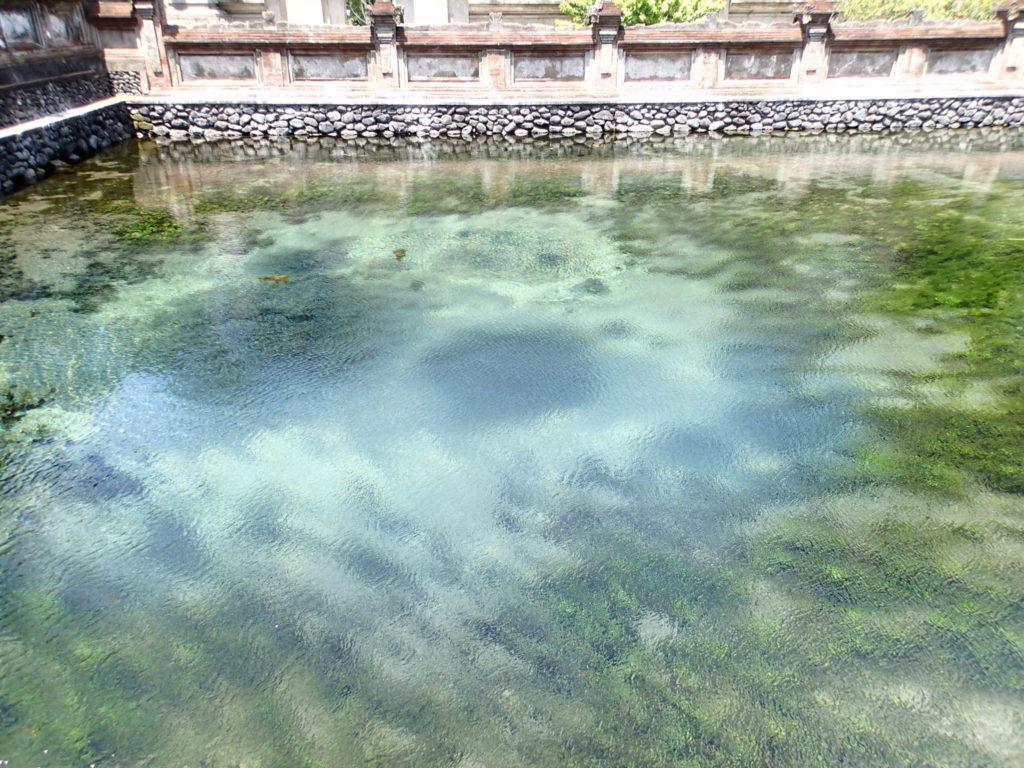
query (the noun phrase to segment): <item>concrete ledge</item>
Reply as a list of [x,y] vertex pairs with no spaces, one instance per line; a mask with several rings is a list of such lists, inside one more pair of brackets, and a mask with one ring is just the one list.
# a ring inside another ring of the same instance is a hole
[[98,111],[106,109],[112,106],[124,103],[124,97],[116,96],[107,99],[42,117],[0,129],[0,141],[29,132],[55,125],[69,119],[85,116]]
[[173,104],[331,105],[486,106],[515,106],[525,104],[566,105],[579,104],[692,104],[743,101],[770,102],[789,101],[883,100],[974,97],[997,98],[1024,97],[1024,85],[975,79],[937,79],[931,81],[889,85],[883,90],[872,80],[838,85],[827,83],[797,87],[784,83],[728,86],[711,89],[668,89],[661,85],[634,84],[628,97],[587,94],[568,94],[561,88],[528,88],[488,92],[473,92],[457,86],[429,86],[381,93],[359,83],[344,89],[292,84],[288,89],[234,87],[230,89],[180,86],[172,90],[125,96],[128,105]]

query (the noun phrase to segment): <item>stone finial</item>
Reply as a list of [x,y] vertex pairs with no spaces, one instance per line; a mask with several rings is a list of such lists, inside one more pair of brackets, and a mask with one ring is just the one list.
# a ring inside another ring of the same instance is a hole
[[803,24],[824,21],[830,21],[837,13],[835,4],[830,0],[808,0],[808,2],[794,4],[793,8],[794,14],[794,21]]
[[1007,40],[1012,40],[1024,37],[1024,0],[1006,0],[996,7],[995,14],[1002,23]]
[[140,18],[150,20],[154,19],[156,9],[155,7],[156,3],[152,0],[134,0],[133,5],[135,12]]
[[392,76],[395,70],[396,54],[394,50],[399,29],[403,21],[403,11],[401,7],[396,7],[391,0],[376,0],[366,8],[365,14],[367,21],[371,28],[371,34],[377,48],[377,57],[381,74],[386,77]]
[[995,16],[1005,23],[1012,22],[1024,18],[1024,0],[1006,0],[995,7]]
[[366,7],[366,17],[376,39],[380,44],[390,44],[394,42],[399,27],[404,21],[403,10],[400,6],[396,7],[391,0],[377,0]]
[[622,13],[621,9],[611,0],[605,0],[587,8],[588,17],[587,15],[588,24],[596,25],[606,20],[609,22],[613,19],[618,19],[621,24]]
[[829,0],[809,0],[808,2],[794,5],[794,23],[800,23],[805,39],[813,41],[822,41],[828,34],[837,12],[834,3]]
[[622,10],[611,0],[605,0],[602,4],[593,6],[588,9],[588,23],[593,26],[596,39],[601,43],[613,43],[618,38],[622,25]]
[[400,6],[395,6],[391,0],[377,0],[367,5],[366,12],[367,19],[371,19],[375,22],[378,20],[384,21],[388,19],[395,25],[401,25],[404,21],[404,9]]

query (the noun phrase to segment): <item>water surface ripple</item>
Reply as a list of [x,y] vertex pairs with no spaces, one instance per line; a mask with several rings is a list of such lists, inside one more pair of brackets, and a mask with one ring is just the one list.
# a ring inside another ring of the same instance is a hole
[[466,152],[410,147],[385,158],[317,144],[237,161],[222,148],[122,147],[10,198],[0,205],[0,419],[0,760],[14,768],[52,766],[615,766],[1019,766],[1024,760],[1024,398],[1020,385],[1024,145],[1017,134],[959,134],[960,138],[841,137],[664,143],[578,153],[573,148]]

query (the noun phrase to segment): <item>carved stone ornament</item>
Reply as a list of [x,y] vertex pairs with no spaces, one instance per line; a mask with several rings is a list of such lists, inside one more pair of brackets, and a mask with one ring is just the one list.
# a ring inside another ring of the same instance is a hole
[[996,7],[995,14],[1003,24],[1005,33],[1008,39],[1014,39],[1020,37],[1024,37],[1024,0],[1007,0]]
[[618,6],[610,0],[606,0],[603,4],[588,7],[588,23],[594,27],[595,38],[602,44],[614,43],[620,32],[622,20],[622,12]]
[[155,4],[154,0],[135,0],[134,5],[134,9],[136,13],[140,18],[150,20],[154,19],[155,9]]
[[800,24],[804,35],[807,40],[817,42],[823,41],[829,33],[831,24],[837,14],[834,4],[829,0],[810,0],[810,2],[794,5],[794,22]]

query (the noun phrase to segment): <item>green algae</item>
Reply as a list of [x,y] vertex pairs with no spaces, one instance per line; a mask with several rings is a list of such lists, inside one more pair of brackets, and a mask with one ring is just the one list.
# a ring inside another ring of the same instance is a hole
[[[994,489],[1017,493],[1024,491],[1024,232],[1015,214],[1020,191],[1013,182],[982,192],[951,198],[946,189],[903,178],[884,188],[865,180],[842,187],[816,181],[798,196],[776,194],[776,183],[739,174],[717,174],[709,189],[693,191],[674,177],[625,178],[616,195],[631,213],[615,230],[622,246],[636,258],[649,261],[659,256],[653,228],[666,229],[666,208],[687,205],[686,216],[671,220],[671,230],[732,255],[704,270],[688,270],[691,275],[718,279],[722,290],[739,293],[775,288],[791,290],[814,279],[779,267],[801,263],[801,253],[811,249],[800,242],[821,230],[857,237],[855,250],[845,249],[836,255],[848,257],[840,270],[853,274],[866,290],[857,298],[859,311],[879,313],[921,328],[921,333],[969,333],[970,348],[945,359],[942,368],[929,374],[944,386],[962,390],[973,381],[994,382],[1000,398],[986,407],[954,407],[945,403],[921,401],[905,406],[871,406],[865,414],[878,429],[879,440],[853,451],[861,463],[862,479],[898,483],[915,490],[953,492],[972,480]],[[645,206],[654,212],[647,221],[635,212]],[[731,226],[716,225],[726,215]],[[728,211],[715,204],[720,196]]]
[[965,198],[944,202],[941,207],[917,219],[912,232],[896,246],[891,285],[877,288],[866,302],[895,317],[935,319],[935,329],[966,331],[971,337],[970,348],[947,359],[944,373],[951,384],[962,386],[979,379],[994,381],[1000,400],[985,408],[958,409],[923,401],[907,409],[877,408],[872,414],[896,449],[893,463],[908,470],[887,475],[915,487],[955,487],[964,474],[991,488],[1014,493],[1024,493],[1024,252],[1023,229],[1012,213],[1016,205],[1013,191],[997,191],[980,200]]
[[243,190],[213,187],[202,190],[192,205],[196,215],[266,211],[285,213],[301,211],[314,212],[343,208],[363,212],[394,210],[395,206],[402,206],[410,214],[427,216],[460,213],[479,213],[502,205],[561,209],[586,193],[575,179],[528,176],[514,179],[504,189],[487,189],[478,179],[461,179],[457,177],[434,177],[428,173],[415,175],[405,192],[382,185],[355,180],[339,180],[312,179],[280,186],[257,185]]
[[126,201],[115,200],[101,205],[99,209],[114,222],[110,229],[113,247],[122,249],[145,246],[173,246],[182,247],[201,243],[205,238],[203,222],[186,222],[168,210],[140,206]]
[[[992,594],[990,573],[975,572],[952,584],[943,560],[950,544],[970,543],[977,550],[961,553],[967,568],[993,535],[983,522],[948,531],[944,520],[923,531],[902,521],[877,521],[864,530],[837,536],[834,528],[809,513],[798,515],[771,536],[752,535],[739,559],[727,568],[699,566],[682,553],[642,549],[620,540],[614,556],[546,580],[530,592],[530,599],[478,631],[531,664],[540,685],[584,708],[595,727],[585,738],[569,738],[561,744],[558,765],[705,766],[885,764],[969,765],[972,752],[968,742],[938,730],[910,737],[878,718],[860,725],[855,714],[843,715],[822,706],[822,694],[831,688],[850,700],[872,701],[868,672],[877,663],[953,667],[974,681],[1020,695],[1024,679],[999,673],[1009,664],[1019,667],[1022,649],[1002,627],[1022,625],[1013,585],[1024,563],[1017,562],[997,575],[1003,591]],[[758,607],[756,584],[776,579],[787,596],[784,610]],[[644,618],[653,614],[667,630],[652,639],[643,637]],[[901,548],[922,549],[907,562]]]
[[[43,299],[52,299],[69,302],[74,311],[84,313],[96,312],[100,307],[111,300],[122,286],[142,282],[158,274],[163,262],[147,253],[138,253],[136,249],[110,249],[103,247],[94,247],[81,254],[84,265],[67,275],[64,284],[58,285],[45,283],[28,278],[20,268],[14,266],[3,271],[3,279],[0,283],[0,300],[32,301]],[[158,237],[156,242],[166,242]]]
[[45,398],[36,396],[29,392],[12,389],[0,393],[0,426],[6,429],[14,425],[29,411],[39,407],[46,402]]
[[521,206],[543,208],[560,208],[570,204],[576,199],[584,195],[585,191],[578,179],[569,178],[528,177],[517,178],[510,182],[505,192],[505,204],[512,206]]
[[[969,333],[967,348],[938,360],[937,368],[920,377],[955,392],[984,381],[999,394],[994,403],[956,405],[924,398],[902,405],[869,405],[861,412],[872,429],[871,439],[850,446],[851,465],[839,465],[830,480],[836,487],[869,490],[838,498],[831,509],[796,510],[748,529],[731,568],[717,576],[740,620],[733,625],[709,623],[722,648],[702,646],[696,657],[716,660],[701,671],[714,691],[731,691],[737,702],[711,722],[692,721],[683,742],[701,749],[663,759],[665,763],[703,765],[974,764],[970,742],[912,725],[897,698],[845,689],[845,712],[822,710],[823,692],[859,676],[866,690],[877,666],[943,683],[941,696],[957,697],[961,686],[1002,690],[1011,702],[1024,698],[1023,528],[1015,497],[985,496],[979,485],[998,493],[1020,494],[1024,414],[1022,393],[1024,261],[1018,219],[1020,186],[1012,182],[952,199],[945,189],[905,180],[882,187],[865,180],[841,188],[813,183],[805,194],[773,197],[771,184],[739,179],[719,183],[750,201],[750,210],[731,197],[727,208],[716,206],[714,190],[694,194],[674,177],[625,179],[617,196],[631,207],[615,227],[621,242],[638,260],[674,274],[701,275],[753,307],[747,296],[769,290],[824,297],[802,310],[882,314],[923,334]],[[657,244],[668,235],[723,252],[712,265],[669,267]],[[785,266],[824,261],[813,237],[818,230],[855,238],[831,272],[790,271]],[[829,280],[853,278],[859,290],[844,305],[826,297]],[[714,694],[692,689],[688,712],[714,711]],[[775,616],[750,609],[767,589]],[[894,486],[925,495],[922,500],[879,490]],[[738,709],[748,732],[730,732]],[[757,701],[772,702],[774,712],[749,709]],[[744,673],[730,669],[731,658],[743,658]],[[672,217],[667,211],[686,204],[686,216]],[[860,332],[851,324],[845,343],[855,342]],[[699,622],[681,625],[682,642]],[[659,665],[648,658],[643,667],[649,676]],[[791,680],[790,687],[776,688],[772,679]],[[784,646],[791,637],[801,637],[797,649]],[[633,762],[659,764],[649,755]],[[817,733],[816,745],[800,736]]]
[[[17,690],[39,689],[39,699],[0,697],[0,720],[19,743],[46,744],[68,764],[121,754],[172,755],[187,738],[214,745],[216,733],[246,730],[237,751],[205,756],[207,764],[452,766],[479,762],[467,744],[492,732],[523,736],[518,761],[539,766],[688,766],[983,765],[988,757],[969,737],[968,719],[930,727],[886,685],[927,680],[934,698],[967,702],[977,688],[1022,696],[1021,562],[1013,555],[1024,539],[1017,507],[997,493],[978,492],[976,485],[1016,493],[1020,451],[1008,426],[1020,374],[1012,224],[998,218],[1007,195],[947,201],[925,187],[860,185],[855,189],[812,188],[803,196],[778,196],[775,183],[719,173],[710,191],[675,195],[679,177],[644,194],[690,205],[684,216],[630,210],[616,213],[616,233],[640,265],[710,281],[773,328],[793,329],[812,312],[882,312],[897,322],[930,321],[921,333],[969,332],[972,343],[926,375],[946,388],[963,388],[974,380],[995,381],[1000,401],[979,410],[924,402],[866,409],[874,433],[849,451],[853,463],[827,479],[851,492],[830,504],[769,511],[724,552],[700,556],[683,541],[637,544],[639,537],[579,527],[576,519],[548,531],[576,554],[580,562],[549,572],[471,630],[528,670],[533,699],[525,716],[498,707],[454,709],[443,691],[433,696],[392,686],[341,639],[324,642],[286,625],[252,627],[252,616],[269,617],[272,607],[235,593],[179,617],[157,617],[135,606],[130,593],[103,606],[104,627],[54,641],[45,630],[57,616],[73,617],[84,608],[54,597],[55,585],[2,585],[18,637],[48,637],[7,673]],[[240,350],[199,322],[179,326],[178,352],[196,343],[221,345],[226,376],[236,375],[245,354],[282,361],[324,339],[273,286],[259,286],[261,299],[237,290],[233,321],[274,316],[275,333]],[[291,692],[273,664],[304,647],[314,647],[315,673]],[[665,231],[726,255],[710,263],[672,264]],[[865,331],[853,325],[808,341],[811,356],[855,342]],[[437,206],[417,202],[424,214],[452,212],[477,200],[474,185],[461,185]],[[833,283],[855,273],[868,288],[846,306],[823,296]],[[834,231],[857,235],[856,246],[827,254],[801,238]],[[359,305],[343,288],[320,287],[308,299],[319,307]],[[569,205],[577,196],[554,192],[518,191],[523,205]],[[200,691],[239,710],[221,713],[207,703],[189,714]],[[721,231],[730,209],[746,200],[735,231]],[[241,199],[196,211],[206,216],[248,204]],[[812,275],[785,269],[807,263],[830,267]],[[890,492],[891,485],[925,493],[923,499]],[[294,210],[298,196],[282,206],[234,210]],[[121,278],[99,273],[93,289]],[[937,238],[926,222],[939,218]],[[167,241],[139,239],[157,249]]]
[[113,234],[116,239],[124,241],[155,243],[169,243],[179,240],[183,234],[182,226],[170,213],[162,211],[140,211],[133,222],[116,226],[113,230]]
[[[773,521],[772,530],[751,530],[730,569],[702,571],[684,557],[652,560],[637,551],[542,584],[518,612],[479,627],[482,634],[530,663],[540,683],[605,715],[587,739],[562,744],[562,765],[698,765],[974,764],[974,744],[938,729],[928,734],[910,720],[899,699],[871,690],[875,665],[904,665],[904,673],[946,680],[937,695],[955,698],[963,693],[952,680],[1003,690],[1014,699],[1024,695],[1021,601],[1022,562],[990,555],[1004,545],[1021,546],[1016,506],[996,499],[951,515],[947,502],[892,503],[876,520],[849,526],[872,502],[854,495],[833,517],[811,510]],[[1014,221],[998,224],[1014,190],[951,201],[913,181],[880,188],[866,181],[847,189],[814,184],[801,196],[774,197],[774,184],[718,176],[715,185],[757,199],[749,210],[713,189],[705,193],[690,193],[676,177],[625,179],[617,198],[630,206],[616,215],[615,236],[638,263],[663,261],[666,229],[733,255],[710,267],[681,267],[675,272],[716,279],[722,290],[741,296],[769,288],[820,297],[833,279],[855,277],[870,290],[850,303],[847,311],[882,313],[907,323],[935,319],[922,333],[970,332],[972,344],[929,375],[951,386],[974,379],[999,381],[1000,404],[983,410],[920,402],[907,407],[869,407],[864,414],[877,431],[871,443],[850,449],[858,468],[853,487],[892,485],[956,496],[976,482],[996,491],[1018,492],[1020,414],[1015,400],[1020,380],[1020,255]],[[818,231],[843,233],[857,239],[835,255],[834,270],[811,276],[780,268],[822,255],[817,245],[800,243]],[[645,609],[663,613],[677,626],[670,652],[645,647],[636,628]],[[789,611],[773,616],[751,611],[751,597],[765,580],[778,590]],[[709,619],[685,595],[691,583],[699,594],[713,594],[719,614],[735,610],[734,622]],[[643,582],[644,573],[660,573],[675,600],[658,600],[659,585]],[[831,687],[846,703],[839,712],[822,706],[823,692]],[[835,312],[836,302],[824,297],[812,310]],[[692,204],[681,217],[660,208]],[[845,344],[865,333],[850,325]],[[832,480],[847,485],[846,466]],[[991,509],[1009,505],[998,517]]]
[[[93,313],[112,299],[121,287],[140,283],[158,275],[168,252],[190,252],[202,247],[207,240],[203,222],[183,221],[166,209],[139,205],[133,200],[130,186],[120,174],[105,178],[92,189],[77,175],[70,174],[45,180],[40,194],[43,201],[50,197],[60,205],[63,221],[74,221],[73,227],[61,227],[82,234],[77,238],[50,248],[31,236],[36,226],[45,226],[50,213],[30,211],[0,222],[0,300],[31,301],[50,299],[69,302],[76,312]],[[31,260],[45,259],[60,265],[61,269],[41,279],[25,271],[25,259]]]
[[201,191],[193,205],[195,214],[228,213],[246,213],[260,211],[288,212],[297,209],[316,211],[347,207],[362,210],[384,207],[393,201],[395,196],[379,185],[356,181],[344,182],[313,179],[284,188],[258,185],[242,190],[213,187]]
[[439,175],[435,177],[423,176],[414,178],[410,186],[404,201],[406,211],[413,215],[438,215],[458,213],[466,214],[480,212],[494,205],[494,199],[487,191],[479,179],[452,177]]

